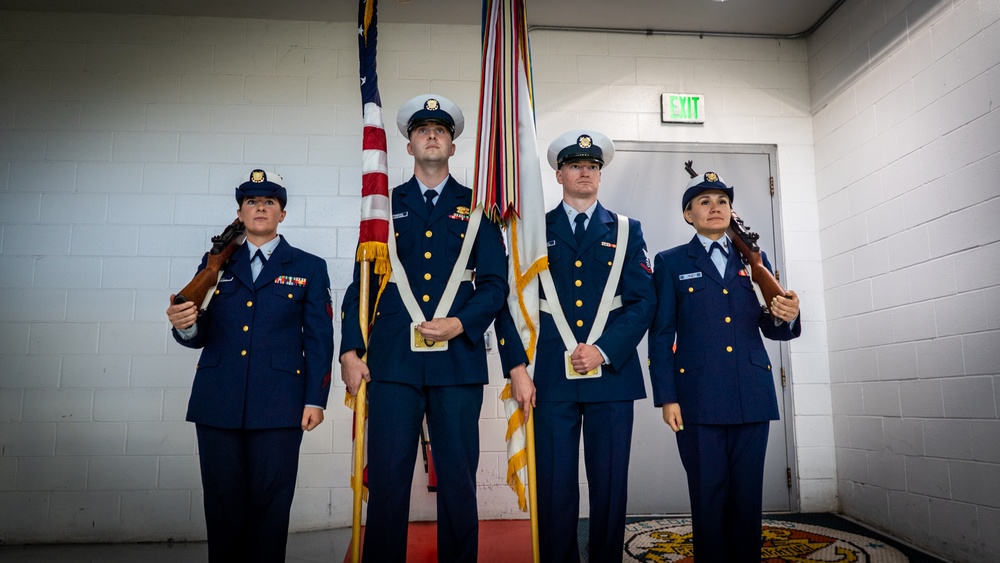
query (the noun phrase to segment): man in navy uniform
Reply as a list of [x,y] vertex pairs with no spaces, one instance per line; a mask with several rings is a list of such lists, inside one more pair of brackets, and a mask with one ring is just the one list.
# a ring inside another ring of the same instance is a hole
[[[303,431],[310,431],[323,421],[329,390],[333,353],[333,331],[329,276],[325,260],[290,246],[276,231],[286,214],[287,194],[279,175],[256,169],[236,188],[237,214],[245,226],[246,240],[226,265],[208,307],[200,317],[195,303],[171,304],[166,311],[176,340],[188,348],[202,348],[192,389],[186,420],[196,423],[203,486],[210,561],[283,562]],[[207,253],[199,269],[207,265]]]
[[[539,533],[541,561],[578,563],[580,556],[577,538],[579,507],[579,457],[581,426],[590,506],[589,562],[622,561],[634,401],[645,397],[645,387],[636,348],[651,323],[656,304],[652,273],[639,221],[606,210],[597,200],[602,168],[610,163],[615,153],[612,141],[599,132],[579,130],[565,133],[550,144],[547,158],[563,191],[563,201],[546,215],[549,271],[542,273],[543,298],[533,380],[528,376],[522,347],[501,346],[501,356],[505,371],[509,371],[513,396],[525,411],[534,406]],[[521,343],[506,311],[498,316],[497,331],[504,341]]]
[[676,435],[680,455],[687,474],[693,525],[694,554],[698,563],[723,562],[760,562],[763,474],[769,424],[779,416],[769,359],[760,334],[774,340],[789,340],[800,335],[799,300],[793,291],[771,302],[769,315],[764,312],[740,259],[726,233],[732,216],[733,189],[712,171],[692,179],[682,197],[683,216],[698,232],[689,243],[658,253],[655,259],[657,309],[649,339],[650,369],[655,405],[662,407],[663,418]]
[[[457,182],[449,173],[449,160],[456,150],[452,141],[461,134],[465,119],[457,106],[442,95],[428,94],[415,97],[401,107],[396,119],[400,132],[408,138],[407,152],[414,157],[413,178],[390,191],[389,255],[393,274],[378,301],[367,349],[357,322],[359,303],[359,268],[344,298],[342,313],[344,320],[340,359],[343,379],[352,395],[356,393],[362,378],[369,381],[368,470],[369,500],[363,551],[363,560],[378,563],[405,561],[411,485],[422,421],[426,415],[437,474],[438,556],[441,561],[475,561],[478,554],[478,521],[476,479],[479,457],[479,418],[488,375],[484,334],[507,297],[506,259],[499,227],[482,217],[481,209],[474,209],[471,190]],[[380,289],[375,282],[371,287],[372,302]]]

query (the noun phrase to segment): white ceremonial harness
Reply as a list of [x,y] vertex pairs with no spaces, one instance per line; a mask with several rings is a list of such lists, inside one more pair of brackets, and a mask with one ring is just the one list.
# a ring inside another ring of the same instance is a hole
[[[592,327],[586,341],[587,344],[593,344],[602,334],[611,311],[623,306],[621,295],[615,295],[622,274],[629,233],[628,217],[617,213],[618,229],[615,253],[610,272],[606,282]],[[550,271],[546,269],[539,274],[546,298],[540,301],[540,310],[549,313],[552,317],[566,348],[566,377],[570,379],[602,377],[601,365],[586,373],[579,373],[572,367],[571,356],[577,345],[576,339],[563,311]]]
[[[389,192],[389,225],[388,250],[392,271],[389,282],[397,284],[397,289],[411,319],[410,344],[411,350],[417,352],[430,352],[448,350],[448,341],[439,342],[426,340],[419,332],[418,325],[426,320],[409,284],[406,272],[397,254],[392,208],[392,190]],[[461,283],[473,279],[473,271],[465,268],[470,258],[483,213],[481,205],[472,212],[460,252],[432,318],[442,318],[449,312],[454,301]]]

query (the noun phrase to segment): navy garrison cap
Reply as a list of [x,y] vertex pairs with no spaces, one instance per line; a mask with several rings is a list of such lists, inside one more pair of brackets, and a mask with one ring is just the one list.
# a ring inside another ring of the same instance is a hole
[[251,196],[262,197],[272,197],[277,199],[280,203],[283,210],[286,205],[287,199],[287,194],[286,190],[282,184],[283,180],[278,174],[272,172],[268,173],[261,169],[254,169],[248,175],[244,176],[242,182],[235,190],[235,197],[238,203],[242,205],[243,200],[247,197]]
[[682,210],[686,210],[689,202],[703,192],[710,190],[719,190],[725,193],[729,199],[731,204],[734,198],[734,192],[733,188],[728,186],[718,174],[714,172],[707,172],[693,178],[688,184],[682,198]]

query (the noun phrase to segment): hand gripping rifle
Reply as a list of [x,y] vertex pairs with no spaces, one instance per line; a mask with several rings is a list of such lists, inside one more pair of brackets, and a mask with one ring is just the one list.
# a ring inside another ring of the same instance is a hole
[[238,247],[242,245],[246,237],[244,225],[240,219],[236,219],[220,234],[211,238],[213,245],[208,253],[206,266],[198,272],[194,277],[174,298],[174,304],[180,304],[190,301],[200,303],[199,315],[206,309],[222,273],[222,269]]
[[[773,275],[764,264],[762,253],[758,244],[759,234],[750,230],[734,210],[727,232],[735,248],[739,251],[741,259],[750,278],[760,304],[765,313],[770,313],[770,305],[777,296],[787,297],[787,293]],[[692,168],[693,161],[687,161],[684,166],[693,179],[697,175]]]

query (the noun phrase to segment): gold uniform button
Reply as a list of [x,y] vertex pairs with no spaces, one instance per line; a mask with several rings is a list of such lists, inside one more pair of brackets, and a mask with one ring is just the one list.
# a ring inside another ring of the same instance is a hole
[[729,293],[727,289],[723,289],[723,294],[729,295],[727,294]]
[[505,345],[505,339],[503,338],[500,339],[500,344],[501,346]]
[[430,253],[429,251],[424,253],[424,258],[426,259],[430,259],[432,256],[431,251]]
[[465,237],[465,233],[461,233],[460,236],[460,238],[464,238]]
[[576,267],[581,267],[582,265],[582,261],[578,260],[574,262]]
[[694,291],[693,287],[689,287],[688,289],[689,293],[692,293]]
[[576,302],[576,306],[578,307],[582,307],[583,303],[582,300],[577,300]]
[[429,280],[433,277],[432,276],[430,273],[425,273],[423,277],[424,277],[425,280]]
[[290,299],[294,298],[293,297],[293,294],[290,293],[286,296]]
[[609,265],[607,266],[612,266],[613,264],[612,260],[611,262],[610,260],[607,264]]
[[582,327],[584,325],[584,321],[580,320],[578,320],[577,319],[576,324],[578,327]]
[[727,346],[726,349],[727,352],[732,352],[733,349],[732,346]]
[[297,375],[301,374],[301,370],[297,369],[296,372]]
[[248,301],[246,305],[248,306],[246,307],[252,307],[253,303],[252,301]]
[[730,323],[731,322],[731,318],[727,316],[726,318],[725,316],[725,321],[726,323]]
[[422,300],[425,302],[429,302],[430,298],[430,296],[425,294],[424,296],[423,294]]
[[428,238],[430,238],[433,236],[433,232],[429,230],[425,232],[425,236]]
[[399,237],[399,233],[397,231],[395,234],[396,239],[397,238]]
[[247,351],[246,350],[242,350],[241,352],[241,356],[245,356],[247,355]]
[[217,288],[214,293],[215,295],[219,295],[220,293],[220,292]]
[[341,315],[342,321],[345,317],[346,319],[346,313],[342,311]]
[[246,332],[249,330],[249,327],[246,325],[243,326],[243,331]]
[[684,372],[685,374],[685,370],[684,368],[680,368],[679,373],[683,374]]
[[582,281],[580,280],[576,280],[575,283],[576,286],[578,287],[582,286]]

